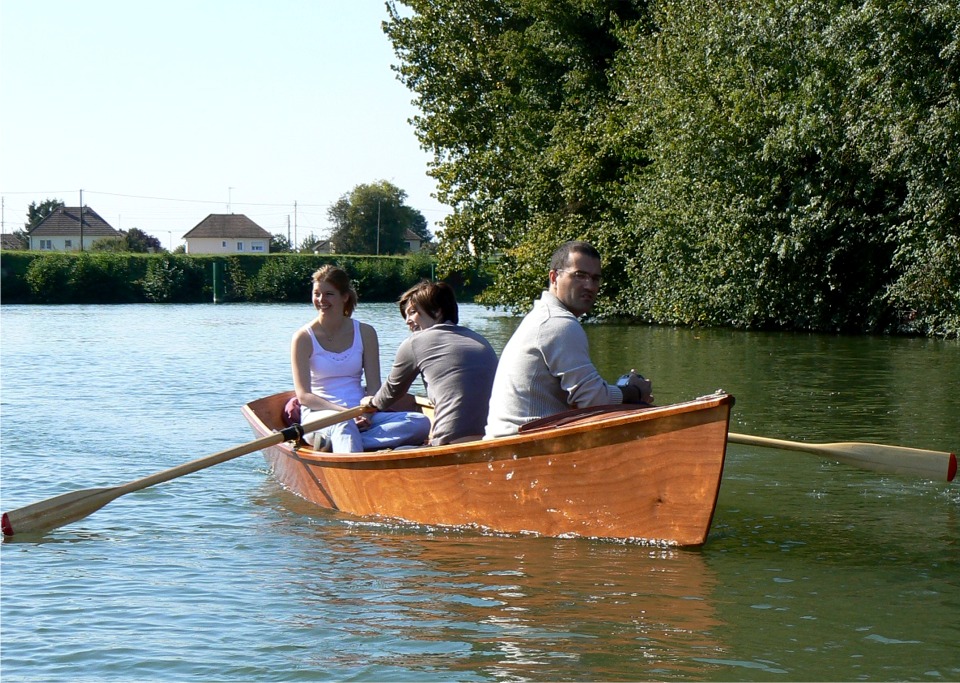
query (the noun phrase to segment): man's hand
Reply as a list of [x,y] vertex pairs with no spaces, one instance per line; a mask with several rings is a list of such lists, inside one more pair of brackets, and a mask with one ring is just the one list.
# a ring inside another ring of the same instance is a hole
[[643,403],[652,404],[654,399],[652,392],[652,382],[637,373],[633,368],[627,376],[621,378],[617,383],[623,394],[624,403]]

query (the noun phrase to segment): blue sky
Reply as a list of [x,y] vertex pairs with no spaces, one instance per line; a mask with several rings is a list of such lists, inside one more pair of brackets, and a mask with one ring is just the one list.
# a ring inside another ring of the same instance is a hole
[[432,232],[450,210],[434,200],[435,182],[426,175],[430,156],[420,148],[409,119],[416,114],[411,94],[389,68],[397,60],[380,26],[387,13],[380,0],[0,0],[0,194],[3,198],[3,232],[22,229],[29,203],[55,197],[74,207],[82,200],[117,229],[139,228],[160,239],[167,249],[180,244],[180,237],[210,213],[244,213],[273,234],[296,230],[297,242],[311,232],[321,236],[328,232],[327,208],[357,185],[387,179],[408,193],[407,204],[423,213]]

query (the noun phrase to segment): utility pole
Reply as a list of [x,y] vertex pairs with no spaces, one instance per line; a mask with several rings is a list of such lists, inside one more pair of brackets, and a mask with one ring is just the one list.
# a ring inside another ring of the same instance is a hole
[[378,198],[378,216],[377,225],[376,248],[376,253],[379,257],[380,251],[380,226],[381,206],[381,202]]
[[297,202],[295,199],[294,204],[294,252],[299,252],[299,247],[297,241]]
[[80,251],[83,252],[84,248],[84,241],[83,218],[83,193],[82,189],[79,190],[80,204],[79,216],[80,230]]

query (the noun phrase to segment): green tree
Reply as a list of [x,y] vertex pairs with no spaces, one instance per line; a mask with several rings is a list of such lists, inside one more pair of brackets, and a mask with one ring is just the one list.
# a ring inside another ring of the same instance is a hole
[[132,228],[128,231],[121,231],[121,236],[116,238],[100,239],[93,243],[90,251],[111,252],[156,253],[166,252],[158,238],[151,236],[137,228]]
[[324,241],[313,233],[311,233],[302,239],[298,251],[301,253],[312,253],[318,251],[320,246]]
[[421,144],[435,156],[431,174],[437,181],[438,199],[454,208],[445,223],[437,251],[441,272],[474,269],[494,253],[501,259],[494,285],[486,300],[523,310],[545,281],[545,265],[554,246],[563,239],[588,238],[603,246],[614,241],[624,219],[618,183],[646,161],[634,129],[619,119],[616,95],[611,89],[608,72],[622,47],[622,36],[632,27],[644,25],[648,12],[645,0],[409,0],[389,3],[390,19],[384,26],[399,59],[398,76],[415,94],[421,114],[413,120]]
[[829,39],[831,47],[843,56],[843,84],[846,104],[846,137],[868,163],[871,174],[896,188],[886,206],[891,218],[886,238],[893,246],[893,256],[887,267],[891,276],[885,295],[903,330],[938,335],[960,335],[960,154],[960,5],[954,0],[926,0],[922,2],[893,1],[846,6],[838,13]]
[[269,248],[270,253],[289,253],[293,251],[291,243],[287,236],[280,233],[272,234],[271,237]]
[[39,204],[33,202],[29,205],[27,213],[27,220],[24,226],[24,231],[28,232],[31,230],[45,218],[58,209],[64,207],[64,201],[55,199],[46,199]]
[[439,199],[453,207],[437,248],[441,271],[498,256],[495,284],[485,294],[485,301],[523,310],[543,284],[548,253],[563,239],[593,240],[605,255],[605,268],[623,277],[609,278],[596,311],[665,323],[843,331],[897,331],[956,336],[960,331],[960,200],[960,7],[955,0],[866,1],[662,0],[650,4],[623,0],[399,0],[390,3],[385,30],[399,59],[398,76],[415,94],[421,114],[413,120],[422,145],[433,154]]
[[385,180],[376,183],[358,185],[351,192],[344,195],[329,209],[328,214],[334,226],[330,239],[334,250],[339,253],[370,254],[401,254],[406,252],[405,234],[408,229],[426,241],[431,239],[426,220],[421,213],[405,204],[406,192]]
[[957,5],[944,2],[898,3],[795,2],[671,0],[658,4],[655,34],[637,37],[615,74],[632,121],[650,132],[651,167],[629,181],[627,195],[637,197],[632,217],[634,253],[627,263],[631,279],[645,283],[620,299],[619,310],[641,310],[659,322],[841,331],[946,331],[951,314],[955,335],[960,308],[960,251],[956,218],[960,196],[955,149],[960,131],[956,83],[960,72]]
[[138,228],[132,228],[124,234],[124,237],[128,251],[138,253],[160,253],[166,251],[163,247],[159,239],[146,233]]

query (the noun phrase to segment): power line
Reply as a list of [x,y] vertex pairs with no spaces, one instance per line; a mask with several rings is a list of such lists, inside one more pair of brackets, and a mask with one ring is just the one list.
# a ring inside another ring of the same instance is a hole
[[[223,204],[222,200],[211,200],[189,199],[135,195],[107,192],[95,190],[84,190],[90,194],[99,194],[118,197],[137,199],[190,203],[213,204]],[[292,202],[278,203],[236,202],[237,205],[248,206],[283,207],[289,207],[294,203]],[[333,204],[300,204],[300,206],[325,207],[329,207]]]

